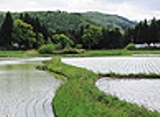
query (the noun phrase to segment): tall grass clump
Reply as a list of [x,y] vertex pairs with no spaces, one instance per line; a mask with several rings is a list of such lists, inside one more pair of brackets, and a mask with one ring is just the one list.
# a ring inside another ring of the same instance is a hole
[[51,73],[55,73],[60,76],[64,76],[67,80],[57,91],[55,96],[52,102],[53,110],[55,114],[56,117],[160,117],[160,114],[157,112],[152,112],[143,107],[140,107],[134,104],[126,103],[128,102],[121,101],[116,97],[111,96],[107,95],[100,91],[98,89],[95,85],[95,80],[97,79],[98,75],[99,74],[96,74],[91,71],[85,69],[72,66],[62,63],[60,59],[59,58],[55,58],[50,61],[46,63],[47,68]]

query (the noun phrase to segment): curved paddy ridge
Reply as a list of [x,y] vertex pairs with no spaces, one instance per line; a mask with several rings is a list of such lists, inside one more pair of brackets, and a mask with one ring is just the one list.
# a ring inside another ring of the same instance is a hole
[[[6,62],[0,61],[0,113],[0,117],[54,117],[53,111],[52,108],[51,103],[57,88],[59,87],[62,82],[62,81],[56,79],[48,73],[44,71],[39,71],[35,69],[35,66],[40,63],[42,59],[38,59],[39,63],[38,61],[37,63],[35,57],[34,60],[30,59],[24,59],[20,61],[22,62],[15,62],[19,60],[18,59],[14,60],[6,60],[9,62]],[[17,63],[19,64],[14,64]]]
[[[142,79],[138,80],[134,79],[117,79],[101,78],[103,79],[99,79],[96,83],[96,86],[102,91],[106,93],[117,97],[122,100],[129,102],[138,104],[139,106],[143,106],[151,110],[156,110],[160,112],[160,84],[160,79]],[[160,74],[160,57],[86,57],[84,58],[63,58],[62,60],[64,63],[84,68],[86,68],[93,71],[97,73],[108,73],[113,72],[121,74],[128,74],[149,73]]]

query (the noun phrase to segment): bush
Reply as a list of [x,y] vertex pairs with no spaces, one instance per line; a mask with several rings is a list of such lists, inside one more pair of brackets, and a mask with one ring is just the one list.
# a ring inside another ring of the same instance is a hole
[[64,49],[63,52],[65,54],[79,54],[84,53],[84,50],[83,49],[79,49],[71,48],[69,49]]
[[63,50],[60,43],[57,44],[48,44],[41,46],[38,50],[39,53],[42,54],[77,54],[84,53],[84,51],[85,50],[81,49],[72,48],[68,46],[64,49]]
[[41,46],[38,50],[38,52],[41,54],[52,54],[53,52],[56,48],[56,46],[52,44],[48,44]]
[[79,54],[84,53],[84,50],[83,49],[69,48],[67,49],[60,50],[56,51],[53,51],[54,54]]
[[136,48],[135,49],[135,44],[134,43],[130,43],[124,48],[127,50],[135,50]]
[[38,54],[39,53],[35,50],[29,50],[25,52],[23,56],[37,56]]
[[82,44],[76,44],[76,48],[79,49],[83,48],[82,47]]

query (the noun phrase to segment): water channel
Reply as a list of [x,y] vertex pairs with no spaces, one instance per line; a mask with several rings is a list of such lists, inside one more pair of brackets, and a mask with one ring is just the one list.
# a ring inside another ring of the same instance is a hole
[[[160,79],[120,79],[102,78],[96,82],[96,86],[102,91],[106,93],[111,95],[116,96],[120,99],[129,102],[138,104],[139,106],[143,106],[151,110],[156,110],[160,112]],[[72,65],[89,69],[97,73],[108,73],[112,71],[113,72],[122,74],[137,73],[153,73],[160,74],[160,58],[158,57],[91,57],[87,58],[66,58],[62,59],[63,62]]]
[[59,87],[62,82],[62,81],[56,79],[48,73],[44,71],[40,71],[35,69],[35,66],[42,64],[43,59],[44,60],[48,60],[51,58],[35,58],[25,59],[11,58],[13,59],[0,58],[0,117],[54,117],[54,116],[51,105],[52,98],[53,98],[57,88]]

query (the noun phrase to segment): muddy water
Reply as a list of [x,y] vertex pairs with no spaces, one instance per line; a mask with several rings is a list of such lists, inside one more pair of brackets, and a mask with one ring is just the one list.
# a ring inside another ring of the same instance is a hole
[[[35,66],[39,64],[43,64],[41,62],[42,60],[46,60],[46,58],[42,58],[24,59],[10,59],[6,60],[5,58],[1,58],[0,61],[0,117],[54,117],[54,115],[52,111],[51,102],[56,90],[60,85],[62,82],[56,79],[48,73],[44,71],[40,71],[35,69]],[[49,59],[51,58],[47,58],[47,60]]]

